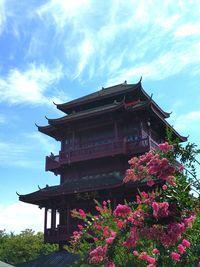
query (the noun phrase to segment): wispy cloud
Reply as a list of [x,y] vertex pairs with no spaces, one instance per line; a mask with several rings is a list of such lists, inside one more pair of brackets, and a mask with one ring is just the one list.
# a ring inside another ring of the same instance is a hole
[[5,142],[1,141],[0,144],[0,166],[11,166],[15,167],[32,168],[36,166],[40,166],[42,164],[38,161],[30,158],[29,152],[30,153],[31,152],[29,147],[26,145],[19,142],[14,142],[8,141],[10,142]]
[[59,149],[58,145],[55,142],[52,138],[45,136],[42,134],[38,132],[34,133],[32,133],[24,134],[24,135],[29,143],[33,144],[37,143],[41,150],[46,154],[50,154],[50,152],[52,152],[56,153]]
[[0,0],[0,34],[3,32],[6,20],[6,16],[5,5],[5,0]]
[[195,136],[195,134],[199,132],[200,118],[200,111],[198,110],[194,111],[191,111],[187,113],[181,114],[183,115],[179,115],[173,114],[172,116],[172,120],[175,128],[179,131],[186,132],[184,133],[190,134]]
[[43,168],[44,162],[44,156],[50,154],[50,152],[54,152],[56,154],[59,149],[58,144],[54,142],[54,140],[47,137],[39,133],[26,133],[18,136],[18,140],[8,141],[0,141],[0,166],[11,166],[21,168],[26,168],[30,169],[35,168]]
[[6,122],[6,118],[5,115],[0,114],[0,124],[2,124]]
[[182,37],[180,38],[191,36],[197,35],[196,36],[200,37],[200,23],[187,23],[183,25],[182,25],[176,29],[174,34],[176,38],[177,37]]
[[26,229],[32,229],[37,232],[39,231],[43,231],[43,210],[41,210],[36,206],[20,202],[16,202],[9,205],[6,205],[0,204],[0,211],[1,215],[0,226],[0,230],[6,230],[6,232],[13,232],[18,233]]
[[[199,17],[200,6],[195,1],[191,3],[183,1],[168,1],[164,3],[159,1],[109,1],[104,3],[89,1],[78,1],[74,2],[68,1],[51,0],[38,9],[38,13],[41,19],[45,22],[56,27],[56,33],[58,41],[64,40],[64,47],[68,61],[72,62],[70,74],[72,79],[77,78],[81,78],[84,74],[84,79],[90,79],[94,76],[99,76],[103,73],[114,82],[116,78],[114,76],[119,77],[123,80],[130,77],[144,75],[153,80],[162,79],[168,76],[171,68],[173,67],[172,74],[178,73],[188,66],[199,60],[199,25],[193,22]],[[196,39],[189,41],[186,37],[192,36],[196,36]],[[197,51],[197,56],[194,60],[194,55]],[[123,66],[126,61],[126,68]],[[174,65],[178,65],[176,69]]]
[[48,94],[50,89],[52,89],[52,86],[55,86],[56,84],[62,76],[62,68],[60,65],[53,68],[49,68],[44,65],[37,66],[36,64],[31,64],[25,71],[21,71],[15,68],[10,70],[6,77],[0,77],[0,102],[4,101],[13,104],[22,104],[20,103],[27,104],[48,104],[56,95],[52,95],[52,90],[50,95]]
[[151,61],[144,61],[138,64],[133,67],[129,67],[123,68],[117,71],[108,79],[107,84],[109,85],[118,83],[126,79],[130,81],[141,76],[145,77],[145,80],[161,80],[166,78],[170,76],[178,74],[189,66],[194,64],[198,64],[200,60],[200,41],[195,43],[184,49],[180,49],[182,45],[175,45],[170,52],[165,52],[155,59]]

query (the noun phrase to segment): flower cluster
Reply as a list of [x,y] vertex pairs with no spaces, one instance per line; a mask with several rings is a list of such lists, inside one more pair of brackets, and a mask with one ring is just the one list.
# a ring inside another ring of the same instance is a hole
[[[88,256],[83,260],[87,261],[87,266],[106,266],[114,267],[117,260],[121,265],[132,264],[135,266],[142,266],[155,267],[162,262],[162,259],[168,259],[174,262],[178,262],[182,260],[182,255],[186,252],[190,245],[189,241],[183,237],[187,229],[191,227],[195,217],[193,209],[185,208],[180,207],[181,199],[181,194],[177,185],[178,177],[183,175],[177,166],[176,161],[170,157],[167,159],[167,154],[173,152],[173,146],[166,143],[159,145],[160,152],[149,152],[139,157],[132,158],[129,162],[131,166],[127,171],[124,181],[126,183],[130,181],[146,181],[147,186],[155,185],[153,189],[149,188],[148,192],[138,190],[138,195],[134,196],[131,203],[118,204],[113,210],[111,207],[111,200],[103,201],[102,204],[96,201],[96,209],[100,215],[93,216],[90,214],[86,214],[83,210],[79,210],[76,214],[79,219],[83,219],[85,223],[84,226],[79,225],[79,231],[75,232],[73,239],[80,243],[80,240],[94,240],[89,244],[90,249],[84,253]],[[129,252],[129,257],[125,258],[120,263],[120,257],[117,256],[120,250],[125,254]],[[174,192],[179,196],[178,200],[173,196]],[[183,197],[190,199],[189,193]],[[169,262],[161,266],[168,266]]]
[[177,169],[175,165],[174,167],[171,162],[166,158],[165,157],[163,158],[161,154],[157,154],[152,152],[149,152],[139,157],[135,157],[130,160],[129,161],[130,167],[127,171],[124,180],[125,183],[132,181],[134,182],[139,181],[147,180],[147,185],[151,187],[152,186],[158,181],[160,180],[164,180],[165,181],[171,185],[175,185],[175,179],[174,175]]

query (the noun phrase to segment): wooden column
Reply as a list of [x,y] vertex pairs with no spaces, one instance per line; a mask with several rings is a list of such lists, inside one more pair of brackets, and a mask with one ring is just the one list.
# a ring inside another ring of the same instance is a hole
[[51,210],[51,229],[55,230],[56,226],[56,210],[57,209],[53,208]]
[[67,228],[67,234],[69,234],[70,228],[70,207],[69,202],[65,203],[68,205],[66,205],[67,207],[67,215],[66,213],[67,217],[66,223],[67,225],[66,224]]
[[48,212],[48,208],[45,207],[44,216],[44,234],[46,232],[47,226],[47,222],[48,216],[47,218]]
[[116,119],[114,122],[114,129],[115,141],[118,140],[118,127]]
[[75,130],[73,128],[72,135],[72,147],[74,151],[75,145]]

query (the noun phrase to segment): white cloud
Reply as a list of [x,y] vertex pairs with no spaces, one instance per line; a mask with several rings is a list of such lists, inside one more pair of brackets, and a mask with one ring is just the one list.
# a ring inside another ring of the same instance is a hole
[[181,37],[182,38],[194,35],[199,36],[200,36],[200,24],[193,23],[193,24],[192,23],[188,24],[182,25],[176,29],[174,34],[176,38],[177,37]]
[[52,86],[58,82],[62,75],[62,69],[60,65],[54,68],[50,69],[43,65],[38,66],[35,64],[31,64],[25,71],[21,71],[17,69],[11,69],[6,77],[0,77],[0,102],[5,101],[12,104],[17,104],[21,103],[26,104],[48,104],[51,99],[52,98],[45,95],[45,94]]
[[32,229],[37,232],[39,231],[43,231],[43,221],[44,211],[38,208],[37,206],[20,202],[16,202],[9,205],[0,204],[0,212],[1,216],[0,225],[0,230],[4,230],[5,228],[6,232],[8,232],[12,231],[13,232],[18,233],[26,229]]
[[88,64],[88,63],[90,59],[92,55],[93,57],[94,52],[95,52],[92,41],[89,39],[85,39],[79,47],[79,62],[77,68],[77,73],[75,77],[75,78],[80,76],[80,75]]
[[60,30],[64,30],[66,23],[73,19],[75,17],[79,17],[83,14],[82,13],[86,12],[89,6],[90,2],[90,0],[78,0],[74,1],[66,0],[65,1],[59,0],[50,0],[50,1],[46,3],[38,9],[37,14],[41,17],[45,16],[46,14],[50,14],[50,15],[53,19],[56,26],[57,28],[58,26],[58,31]]
[[199,132],[200,118],[200,111],[190,111],[190,112],[183,114],[179,116],[176,116],[178,115],[172,113],[172,118],[174,126],[178,131],[183,131],[188,133],[186,134],[190,134],[194,135],[194,134]]

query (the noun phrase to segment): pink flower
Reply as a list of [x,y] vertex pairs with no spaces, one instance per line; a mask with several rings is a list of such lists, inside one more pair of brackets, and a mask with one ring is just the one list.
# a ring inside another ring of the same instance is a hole
[[112,244],[115,238],[116,237],[108,237],[110,238],[106,238],[105,242],[106,240],[106,244]]
[[140,193],[143,198],[148,198],[148,194],[147,193],[143,191],[143,192]]
[[134,250],[133,253],[134,256],[139,256],[139,255],[138,251]]
[[168,176],[166,179],[166,180],[170,185],[175,186],[176,185],[174,176]]
[[182,172],[183,172],[184,168],[184,166],[182,164],[179,168],[179,171]]
[[141,199],[139,195],[136,195],[136,201],[137,203],[141,203]]
[[154,264],[156,263],[156,259],[154,257],[148,256],[147,255],[147,259],[146,259],[149,263]]
[[165,143],[159,144],[159,147],[161,151],[165,152],[173,150],[173,145],[169,145],[166,141]]
[[147,185],[150,187],[151,187],[156,183],[152,180],[148,180],[150,181],[147,181]]
[[183,238],[182,245],[185,247],[190,247],[190,242],[188,240],[184,239]]
[[168,186],[167,188],[167,185],[163,185],[162,188],[164,191],[167,190]]
[[180,254],[176,253],[177,252],[172,252],[171,255],[172,260],[176,261],[180,261]]
[[193,215],[192,215],[189,217],[184,219],[185,226],[188,228],[191,228],[192,226],[192,222],[197,218]]
[[120,220],[118,220],[117,222],[117,226],[120,230],[124,225],[124,223]]
[[89,253],[90,259],[90,263],[99,263],[103,261],[107,251],[107,247],[98,246],[98,247],[93,250]]
[[105,201],[103,201],[103,205],[106,206],[107,204],[107,202]]
[[154,248],[153,251],[154,254],[159,254],[161,252],[156,248]]
[[186,248],[181,244],[179,244],[178,247],[178,251],[180,254],[184,254],[186,250]]
[[116,216],[124,216],[130,213],[131,211],[130,207],[126,205],[124,205],[118,204],[116,208],[113,213],[115,217]]
[[83,228],[83,226],[78,224],[78,226],[77,226],[79,229],[80,230],[84,229]]
[[85,212],[81,209],[79,209],[79,213],[82,218],[85,218],[86,216]]
[[104,267],[115,267],[115,263],[114,262],[110,262]]
[[169,209],[168,211],[169,205],[169,203],[168,202],[164,202],[158,203],[154,201],[152,204],[153,211],[153,215],[155,218],[159,218],[166,217],[169,215]]
[[143,252],[139,255],[139,259],[146,261],[147,261],[147,252]]
[[116,232],[112,230],[110,231],[111,237],[116,237]]
[[99,239],[94,237],[93,239],[94,241],[98,241]]
[[199,260],[198,267],[200,267],[200,262]]
[[136,227],[132,227],[130,232],[130,236],[128,238],[124,243],[123,241],[123,246],[130,248],[131,247],[135,247],[138,239],[137,229]]

